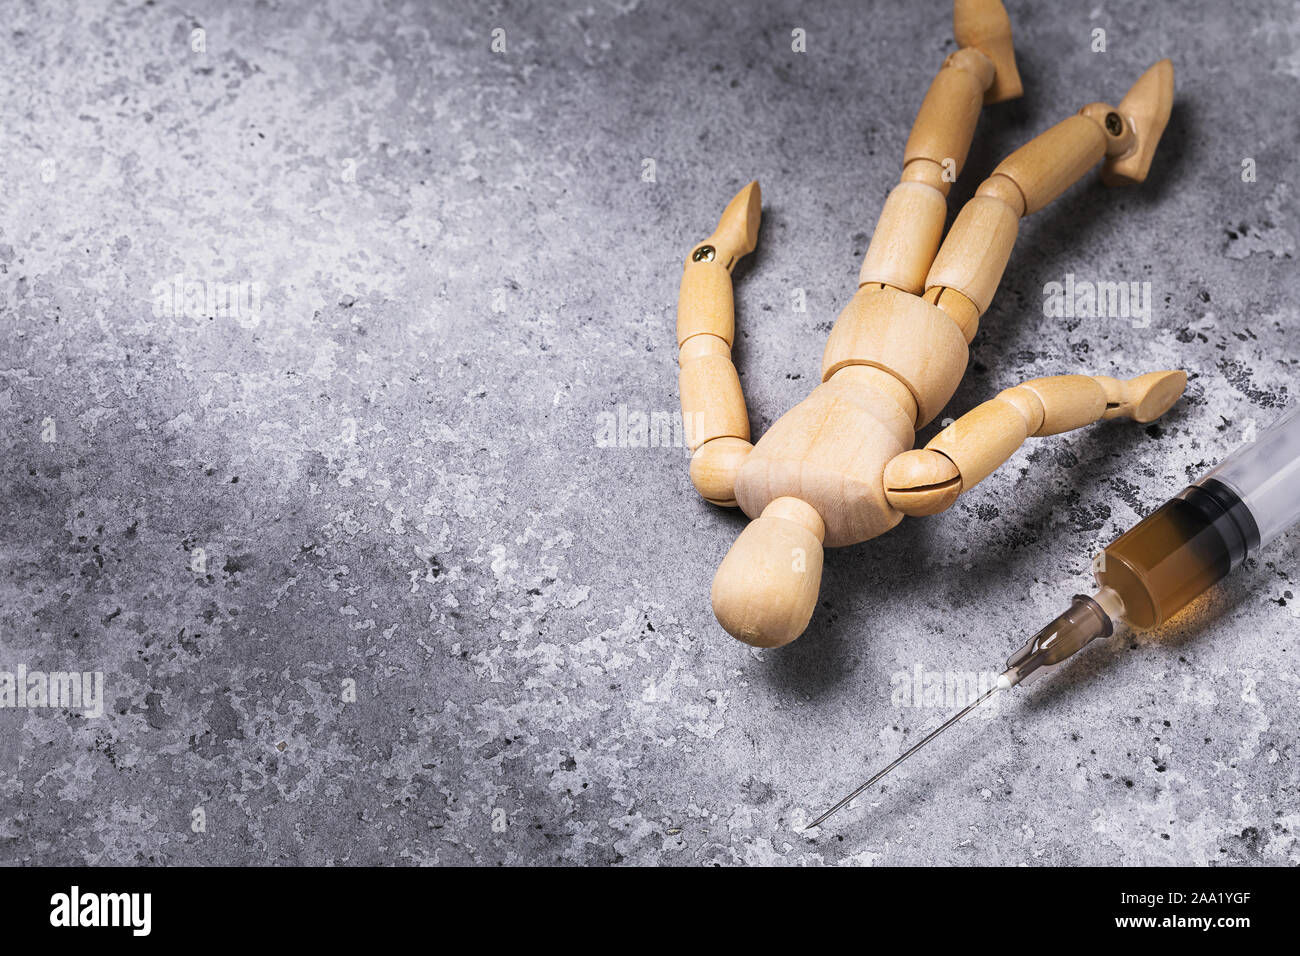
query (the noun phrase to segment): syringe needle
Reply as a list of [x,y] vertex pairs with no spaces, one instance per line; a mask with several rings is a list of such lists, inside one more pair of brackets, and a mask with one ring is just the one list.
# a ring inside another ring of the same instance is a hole
[[959,721],[1003,687],[1001,682],[994,685],[970,704],[954,715],[899,756],[893,761],[850,793],[804,829],[810,830],[818,826],[828,818],[848,804],[865,790],[884,777],[913,754],[948,728]]

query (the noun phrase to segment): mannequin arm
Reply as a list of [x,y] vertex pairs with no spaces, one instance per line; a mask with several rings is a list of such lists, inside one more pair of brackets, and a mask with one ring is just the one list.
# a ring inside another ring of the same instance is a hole
[[730,201],[711,236],[694,246],[686,260],[678,297],[677,336],[679,351],[679,388],[687,445],[695,452],[691,465],[691,480],[702,496],[716,504],[734,507],[734,477],[752,449],[747,412],[738,375],[730,356],[734,335],[734,301],[731,272],[736,262],[755,248],[761,213],[761,194],[758,182],[751,182]]
[[884,475],[887,498],[893,507],[911,516],[934,514],[949,508],[961,493],[970,489],[1010,458],[1027,437],[1052,435],[1081,427],[1098,420],[1125,417],[1140,422],[1149,422],[1166,412],[1183,392],[1187,378],[1183,371],[1152,372],[1126,381],[1101,376],[1065,375],[1034,379],[1003,392],[959,418],[933,438],[924,449],[914,449],[895,457],[886,467]]

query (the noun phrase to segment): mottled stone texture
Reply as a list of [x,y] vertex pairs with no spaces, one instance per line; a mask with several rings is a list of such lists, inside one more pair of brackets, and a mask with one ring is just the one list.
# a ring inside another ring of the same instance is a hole
[[[1163,632],[1116,640],[959,731],[813,839],[800,824],[945,714],[891,700],[897,671],[987,671],[1088,581],[1089,555],[1275,415],[1297,394],[1297,166],[1300,34],[1292,2],[1010,3],[1027,96],[985,111],[957,201],[1011,148],[1095,98],[1117,101],[1149,62],[1170,55],[1178,68],[1178,105],[1146,186],[1112,192],[1091,177],[1029,221],[972,350],[971,370],[944,415],[951,417],[1024,378],[1073,370],[1115,375],[1182,366],[1192,378],[1185,399],[1156,426],[1117,422],[1034,442],[944,516],[906,522],[877,541],[828,553],[821,605],[807,634],[783,651],[755,652],[722,634],[708,608],[709,579],[745,519],[695,497],[682,448],[598,447],[602,413],[675,411],[674,302],[682,258],[744,181],[761,179],[765,205],[759,253],[738,269],[738,360],[756,434],[810,390],[830,323],[846,301],[922,94],[953,41],[947,3],[452,4],[337,2],[6,4],[0,55],[0,412],[0,669],[103,670],[109,707],[99,720],[40,710],[0,710],[0,860],[10,863],[779,863],[784,864],[1293,863],[1300,859],[1298,533],[1291,533]],[[1044,317],[1043,286],[1066,278],[1151,283],[1151,321]],[[256,317],[159,298],[178,273],[188,282],[264,284]],[[791,29],[807,30],[807,53],[791,52]]]

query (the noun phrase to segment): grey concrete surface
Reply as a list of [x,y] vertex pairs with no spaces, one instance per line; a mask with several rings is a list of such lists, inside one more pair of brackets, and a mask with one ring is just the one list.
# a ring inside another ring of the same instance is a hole
[[[760,251],[737,270],[738,360],[757,434],[813,387],[828,328],[847,298],[922,94],[952,44],[948,3],[546,4],[39,2],[6,2],[0,53],[0,422],[0,670],[102,671],[107,704],[98,718],[55,708],[0,709],[0,860],[6,863],[1293,864],[1299,860],[1297,533],[1291,533],[1163,631],[1117,640],[957,733],[817,834],[800,832],[809,817],[947,713],[901,702],[898,674],[986,672],[1089,582],[1088,556],[1292,402],[1297,392],[1297,167],[1300,34],[1293,2],[1009,3],[1027,96],[984,112],[958,201],[1012,148],[1093,99],[1117,101],[1149,62],[1170,55],[1179,75],[1176,110],[1146,186],[1109,192],[1092,176],[1028,221],[948,417],[1030,376],[1077,371],[1119,375],[1179,366],[1192,376],[1186,398],[1156,426],[1116,422],[1033,442],[951,511],[828,555],[820,605],[808,633],[785,650],[757,652],[722,634],[708,608],[709,579],[744,521],[695,497],[682,448],[599,447],[603,414],[676,411],[674,309],[681,259],[744,182],[758,177],[765,193]],[[1151,283],[1151,321],[1045,317],[1043,288],[1064,278]],[[234,316],[204,296],[254,282]],[[791,52],[792,29],[806,29],[807,53]],[[204,294],[171,295],[177,274]]]

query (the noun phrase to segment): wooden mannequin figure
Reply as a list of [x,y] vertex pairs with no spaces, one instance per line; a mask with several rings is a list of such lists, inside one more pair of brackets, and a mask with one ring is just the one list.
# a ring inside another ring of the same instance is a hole
[[981,107],[1021,95],[1009,20],[1000,0],[955,0],[954,33],[960,48],[947,58],[924,98],[904,151],[902,179],[887,197],[860,272],[858,289],[836,321],[823,354],[822,383],[751,445],[747,413],[731,351],[735,327],[731,269],[756,246],[761,204],[758,182],[749,183],[727,206],[713,234],[690,250],[681,283],[677,327],[682,407],[693,452],[690,478],[702,497],[715,504],[740,507],[752,520],[733,545],[712,581],[712,607],[728,633],[754,646],[773,647],[791,642],[807,627],[818,597],[824,546],[846,546],[874,538],[909,516],[938,514],[1008,459],[1027,437],[1057,434],[1102,419],[1123,417],[1146,423],[1164,413],[1181,395],[1187,378],[1182,371],[1156,371],[1125,381],[1102,376],[1062,375],[1027,381],[978,406],[941,431],[924,449],[913,449],[916,431],[942,411],[965,373],[969,345],[1002,277],[1022,217],[1039,210],[1100,161],[1108,186],[1144,181],[1173,100],[1173,64],[1164,59],[1147,70],[1116,107],[1094,102],[1009,155],[979,187],[941,243],[949,186],[964,163]]

